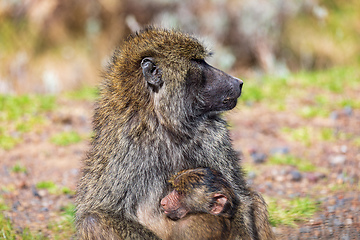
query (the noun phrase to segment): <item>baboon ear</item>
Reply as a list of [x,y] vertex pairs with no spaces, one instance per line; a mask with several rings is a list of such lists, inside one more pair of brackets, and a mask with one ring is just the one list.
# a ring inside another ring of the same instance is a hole
[[227,201],[227,197],[226,196],[222,194],[217,193],[213,196],[215,201],[210,211],[211,214],[216,215],[220,214],[222,212]]
[[154,59],[150,57],[145,57],[141,62],[142,71],[146,81],[155,89],[153,90],[157,90],[161,88],[163,84],[163,82],[161,78],[161,72],[154,62]]

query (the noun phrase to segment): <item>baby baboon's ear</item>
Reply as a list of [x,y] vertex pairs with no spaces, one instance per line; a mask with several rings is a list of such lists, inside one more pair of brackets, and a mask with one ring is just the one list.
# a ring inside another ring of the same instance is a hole
[[145,79],[148,83],[156,92],[162,87],[163,83],[162,79],[161,78],[161,73],[160,69],[156,65],[153,58],[149,57],[145,57],[141,62],[142,71]]
[[225,195],[216,193],[215,195],[214,193],[214,199],[215,201],[213,206],[211,210],[210,211],[211,214],[215,215],[219,215],[223,210],[228,200],[226,196]]

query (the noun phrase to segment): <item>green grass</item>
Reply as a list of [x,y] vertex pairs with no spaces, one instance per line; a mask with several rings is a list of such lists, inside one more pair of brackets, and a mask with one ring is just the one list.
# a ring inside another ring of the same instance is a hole
[[25,116],[31,117],[40,113],[53,110],[55,107],[55,102],[56,98],[54,96],[46,95],[22,95],[18,96],[8,95],[0,95],[0,120],[7,121],[12,121],[17,120]]
[[12,223],[2,212],[3,211],[9,210],[8,206],[4,204],[4,203],[1,197],[0,200],[0,239],[5,239],[14,240],[18,239],[29,240],[37,240],[48,239],[41,234],[41,233],[36,234],[31,232],[28,228],[22,229],[15,229]]
[[80,142],[82,140],[81,136],[77,133],[73,131],[69,131],[71,132],[64,132],[56,134],[52,136],[51,141],[53,143],[60,146],[67,146],[76,143]]
[[32,130],[35,125],[43,124],[45,120],[43,114],[43,113],[54,110],[56,105],[55,103],[56,99],[54,96],[46,95],[22,95],[18,96],[8,95],[0,95],[0,121],[2,122],[2,126],[0,129],[0,148],[7,150],[9,150],[16,146],[18,143],[22,142],[22,133],[28,132]]
[[4,131],[3,132],[0,128],[0,148],[7,150],[9,150],[13,148],[15,146],[22,141],[21,138],[14,136],[14,137],[9,135],[9,134]]
[[306,146],[310,146],[314,139],[314,129],[309,127],[306,127],[292,128],[285,127],[280,130],[287,135],[291,140],[295,141],[300,142]]
[[320,106],[302,106],[297,112],[297,114],[305,118],[323,117],[327,117],[330,115],[330,111],[327,109]]
[[68,187],[60,187],[57,185],[52,181],[41,181],[36,184],[36,187],[39,189],[44,189],[48,190],[49,193],[54,194],[62,194],[73,195],[76,193],[73,191]]
[[336,136],[335,135],[334,129],[332,128],[323,127],[318,129],[313,127],[310,127],[306,126],[308,127],[303,127],[293,128],[285,127],[280,130],[282,131],[285,136],[286,137],[293,141],[299,142],[303,144],[308,147],[309,147],[313,144],[318,141],[334,141]]
[[[60,240],[65,239],[72,239],[75,235],[75,227],[74,223],[75,213],[75,206],[71,203],[61,208],[61,213],[59,217],[60,221],[52,222],[48,225],[48,229],[51,230],[52,234],[51,238],[46,236],[42,232],[38,233],[32,232],[27,228],[22,229],[14,227],[10,219],[6,217],[2,212],[10,209],[4,203],[1,197],[0,199],[0,239],[5,239],[14,240],[18,239],[29,240],[35,240],[56,239]],[[47,183],[43,185],[47,186],[52,184]]]
[[74,204],[71,203],[61,208],[62,213],[61,220],[55,222],[51,222],[48,226],[48,227],[54,234],[54,239],[58,240],[67,239],[71,239],[75,234],[75,226],[74,222],[75,216],[75,208]]
[[66,93],[65,96],[66,97],[70,99],[79,100],[94,100],[98,97],[99,93],[98,94],[98,89],[93,87],[84,87],[80,89],[75,91],[71,91]]
[[11,169],[11,172],[18,173],[27,173],[27,171],[26,167],[21,165],[20,163],[16,163]]
[[[336,67],[325,70],[311,71],[305,71],[288,75],[286,78],[274,76],[265,76],[260,79],[250,79],[244,81],[243,93],[239,100],[248,104],[260,102],[265,105],[276,111],[282,111],[286,110],[293,111],[298,115],[309,120],[316,117],[328,118],[332,111],[338,110],[346,107],[350,107],[354,109],[360,108],[360,100],[354,97],[356,91],[360,91],[360,71],[358,67],[347,66],[349,67]],[[351,94],[349,97],[349,91]]]
[[[360,107],[360,101],[359,99],[355,99],[347,98],[346,97],[342,99],[336,104],[339,106],[343,108],[344,107],[350,107],[355,109],[359,109]],[[360,82],[360,79],[359,80]]]
[[316,170],[316,166],[313,164],[308,160],[295,157],[291,155],[285,154],[276,154],[271,156],[270,155],[268,162],[269,164],[280,165],[289,165],[294,166],[300,171],[307,172],[311,172]]
[[296,226],[297,222],[305,221],[312,217],[315,212],[319,209],[318,203],[310,198],[296,198],[291,200],[279,199],[272,199],[269,201],[267,201],[268,205],[269,216],[269,220],[272,226],[286,225],[291,226]]
[[360,147],[360,137],[356,137],[353,141],[353,142],[355,146]]
[[40,189],[47,189],[49,192],[50,193],[54,194],[57,193],[59,188],[58,187],[54,182],[50,181],[41,181],[43,182],[38,182],[36,185],[37,188]]

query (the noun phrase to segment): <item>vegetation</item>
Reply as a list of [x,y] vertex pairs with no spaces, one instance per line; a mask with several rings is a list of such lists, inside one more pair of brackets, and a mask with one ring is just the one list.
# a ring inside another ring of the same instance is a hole
[[82,140],[81,136],[77,133],[73,131],[69,131],[71,132],[64,132],[53,135],[51,139],[51,142],[57,145],[61,146],[65,146],[76,143],[80,142]]
[[284,165],[288,165],[295,166],[298,170],[306,172],[311,172],[316,170],[316,166],[312,164],[309,160],[303,159],[298,158],[287,154],[276,154],[272,156],[271,156],[268,161],[269,164]]
[[295,198],[290,200],[282,199],[272,199],[268,200],[268,208],[270,217],[270,221],[273,226],[285,225],[292,226],[296,226],[297,222],[308,220],[319,208],[317,202],[308,198]]
[[60,221],[50,223],[48,227],[51,230],[55,233],[54,239],[59,239],[57,240],[66,239],[70,239],[74,237],[75,231],[75,226],[74,222],[75,216],[75,205],[73,204],[69,204],[61,208],[62,213],[61,214],[62,216]]
[[27,173],[27,171],[26,167],[20,164],[21,163],[17,163],[12,167],[11,171],[15,173]]
[[39,189],[44,189],[48,190],[49,193],[54,194],[69,194],[73,195],[75,193],[67,187],[60,187],[55,183],[52,181],[41,181],[36,184],[36,187]]
[[43,124],[46,120],[43,113],[53,110],[55,107],[55,96],[45,95],[21,95],[17,96],[11,95],[0,95],[0,120],[4,125],[0,129],[0,148],[8,150],[14,147],[18,143],[22,142],[22,137],[21,137],[23,133],[31,131],[36,125]]
[[98,90],[97,88],[87,87],[83,87],[78,90],[65,93],[65,96],[70,99],[79,100],[95,100],[98,96]]

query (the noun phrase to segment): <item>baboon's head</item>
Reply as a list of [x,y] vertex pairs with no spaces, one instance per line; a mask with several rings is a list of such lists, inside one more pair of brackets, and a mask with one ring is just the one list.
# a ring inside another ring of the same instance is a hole
[[241,93],[242,81],[227,74],[207,64],[205,60],[209,54],[202,44],[190,36],[176,31],[148,28],[129,37],[115,53],[106,76],[108,80],[105,86],[107,93],[113,95],[112,99],[117,101],[116,105],[123,111],[139,111],[154,115],[164,124],[175,124],[180,121],[188,121],[234,108]]
[[209,168],[197,168],[195,169],[190,169],[179,172],[170,179],[170,183],[174,189],[166,196],[161,201],[161,206],[167,216],[174,220],[183,218],[189,213],[207,213],[228,218],[232,218],[238,205],[238,201],[233,190],[228,182],[224,178],[221,173]]

